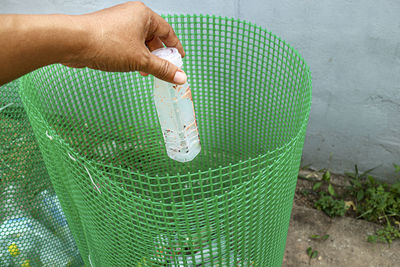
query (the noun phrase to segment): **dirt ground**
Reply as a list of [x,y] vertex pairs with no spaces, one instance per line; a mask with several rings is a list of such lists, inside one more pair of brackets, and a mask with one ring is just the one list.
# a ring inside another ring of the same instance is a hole
[[[382,243],[371,243],[367,242],[367,235],[373,234],[379,225],[362,220],[350,217],[344,217],[331,219],[322,212],[312,208],[310,203],[302,196],[301,192],[304,187],[308,186],[308,181],[300,178],[297,187],[287,240],[284,260],[282,266],[287,267],[318,266],[340,266],[363,267],[367,266],[392,267],[400,266],[400,241],[396,240],[390,245]],[[308,247],[318,251],[318,256],[310,261],[306,251]],[[310,171],[303,172],[299,175],[308,178],[316,177],[321,174]],[[342,176],[332,176],[332,181],[339,185],[344,185],[345,181]],[[314,240],[309,237],[312,235],[318,235],[322,236],[326,234],[330,237],[326,240]]]

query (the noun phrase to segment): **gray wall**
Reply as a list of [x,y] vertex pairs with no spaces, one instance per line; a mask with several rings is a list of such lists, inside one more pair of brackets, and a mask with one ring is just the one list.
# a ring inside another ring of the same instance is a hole
[[[159,13],[207,13],[244,19],[254,22],[269,29],[286,40],[299,50],[311,67],[313,78],[313,101],[310,120],[303,157],[304,165],[309,163],[318,168],[327,167],[340,172],[351,170],[354,163],[358,163],[361,169],[366,169],[383,164],[375,173],[394,180],[392,163],[396,162],[400,164],[400,0],[375,1],[369,0],[329,0],[299,0],[295,1],[249,0],[220,1],[210,0],[194,1],[170,0],[152,0],[144,2]],[[0,0],[0,13],[18,12],[25,13],[43,13],[62,12],[77,14],[92,11],[118,3],[123,1],[109,0]]]

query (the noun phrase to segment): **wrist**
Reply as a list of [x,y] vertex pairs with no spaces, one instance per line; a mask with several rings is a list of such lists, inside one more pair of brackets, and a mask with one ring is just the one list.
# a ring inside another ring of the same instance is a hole
[[78,60],[83,52],[87,49],[88,39],[88,31],[82,22],[80,22],[79,16],[63,15],[56,14],[54,15],[21,15],[19,22],[19,30],[22,42],[25,49],[25,53],[35,58],[35,63],[40,67],[51,64],[70,62],[74,62]]
[[81,15],[54,15],[58,17],[55,21],[56,21],[60,24],[54,26],[52,30],[57,37],[58,43],[59,48],[56,48],[58,56],[53,59],[56,61],[51,63],[78,63],[82,62],[87,55],[89,50],[90,37],[91,33],[89,26]]

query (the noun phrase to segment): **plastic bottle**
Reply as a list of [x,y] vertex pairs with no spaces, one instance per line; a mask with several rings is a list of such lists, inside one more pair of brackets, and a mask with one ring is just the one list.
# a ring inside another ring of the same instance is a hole
[[47,190],[45,190],[36,195],[35,201],[39,209],[39,221],[49,229],[54,232],[56,236],[66,243],[66,247],[72,248],[76,248],[76,244],[68,226],[68,224],[64,214],[62,210],[61,205],[56,194],[55,193],[51,193]]
[[[166,82],[159,79],[155,78],[154,83],[154,99],[165,143],[168,156],[173,159],[180,162],[187,162],[193,160],[199,153],[201,149],[199,136],[192,98],[191,90],[187,82],[183,85],[177,85]],[[181,56],[176,48],[161,48],[151,52],[155,55],[171,62],[180,68],[184,65]]]
[[47,232],[49,235],[43,235],[43,240],[45,244],[42,244],[41,250],[40,253],[40,259],[43,264],[43,266],[60,266],[64,267],[72,265],[71,264],[74,260],[73,258],[68,256],[60,241],[53,235],[51,239],[50,237],[51,233]]
[[5,190],[2,195],[4,198],[4,205],[6,213],[5,220],[0,226],[0,245],[2,253],[6,253],[5,262],[5,266],[11,262],[13,266],[33,267],[38,266],[65,266],[71,261],[63,250],[61,242],[48,230],[41,224],[30,216],[22,207],[21,203],[26,200],[23,195],[21,190],[16,186],[10,184]]
[[34,221],[28,218],[23,217],[16,219],[10,219],[4,222],[0,227],[0,244],[1,248],[7,255],[6,261],[11,262],[13,266],[19,266],[30,267],[41,266],[40,259],[41,236],[37,234],[35,227]]
[[22,207],[23,207],[22,203],[24,199],[23,196],[16,195],[23,193],[17,185],[12,184],[6,187],[2,194],[2,210],[5,214],[4,221],[0,226],[0,244],[2,256],[1,260],[2,266],[16,265],[19,266],[40,266],[39,255],[39,251],[41,243],[40,237],[36,235],[33,230],[33,221],[30,220],[29,215]]
[[[211,245],[211,248],[207,243],[205,246],[197,248],[202,250],[202,252],[200,251],[196,252],[193,256],[188,254],[187,255],[183,254],[179,255],[171,263],[171,267],[181,267],[186,265],[184,265],[185,261],[190,267],[200,266],[198,265],[205,266],[209,266],[211,267],[211,259],[214,259],[214,264],[217,264],[218,258],[219,256],[225,254],[223,253],[227,253],[223,242],[221,250],[222,254],[220,254],[218,249],[218,245],[217,243],[213,241]],[[224,263],[227,259],[223,258],[222,258]],[[193,261],[194,258],[194,263]]]
[[35,201],[39,209],[39,221],[49,229],[54,232],[57,237],[59,237],[63,247],[62,250],[73,260],[77,262],[81,260],[77,246],[70,230],[64,214],[62,210],[61,205],[56,194],[55,193],[51,193],[47,190],[45,190],[36,195]]

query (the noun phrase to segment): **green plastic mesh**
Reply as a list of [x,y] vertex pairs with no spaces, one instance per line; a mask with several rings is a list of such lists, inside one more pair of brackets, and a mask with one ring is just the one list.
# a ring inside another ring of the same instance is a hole
[[19,80],[0,87],[0,227],[0,266],[65,266],[82,266],[83,262],[80,256],[60,206],[57,200],[36,141],[18,93]]
[[311,102],[311,81],[309,69],[299,54],[288,44],[262,28],[239,20],[209,16],[171,16],[165,17],[174,28],[185,48],[184,67],[191,85],[202,149],[201,153],[190,163],[179,163],[168,158],[152,97],[153,77],[142,77],[136,73],[109,73],[87,69],[73,69],[58,65],[47,66],[24,78],[21,95],[55,190],[60,200],[84,261],[90,266],[281,266],[296,182]]

